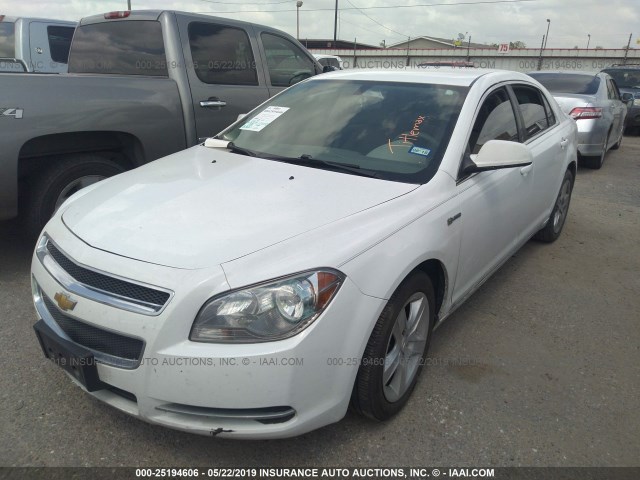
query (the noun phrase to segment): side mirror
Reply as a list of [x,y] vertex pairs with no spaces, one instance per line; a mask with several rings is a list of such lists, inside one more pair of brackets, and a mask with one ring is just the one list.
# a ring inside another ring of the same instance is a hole
[[325,65],[323,68],[323,73],[327,73],[330,72],[339,70],[335,67],[330,65]]
[[471,155],[465,155],[462,168],[462,173],[466,175],[477,172],[507,168],[522,167],[529,165],[533,162],[533,156],[529,149],[526,145],[516,142],[500,140],[490,140],[482,146],[478,154],[473,159]]
[[622,93],[621,96],[622,101],[626,103],[634,99],[634,95],[631,93],[625,92],[627,93]]

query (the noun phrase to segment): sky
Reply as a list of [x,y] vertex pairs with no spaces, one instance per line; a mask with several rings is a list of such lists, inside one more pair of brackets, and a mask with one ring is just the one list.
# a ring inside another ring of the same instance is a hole
[[[407,37],[430,36],[453,39],[462,34],[474,43],[499,43],[521,41],[531,48],[539,48],[550,19],[547,48],[586,48],[589,41],[589,47],[624,48],[633,33],[631,46],[640,49],[640,0],[483,0],[444,0],[339,0],[339,14],[338,39],[377,45],[384,41],[388,45],[405,41]],[[131,0],[133,9],[164,9],[196,12],[265,24],[296,35],[296,0],[255,0],[251,1],[231,0]],[[0,15],[25,16],[77,20],[85,16],[127,8],[127,0],[0,0]],[[333,38],[334,26],[335,0],[304,0],[300,10],[300,38]]]

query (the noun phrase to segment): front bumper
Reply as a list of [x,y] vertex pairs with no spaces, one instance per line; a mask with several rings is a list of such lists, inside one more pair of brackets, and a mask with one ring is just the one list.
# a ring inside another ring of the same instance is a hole
[[188,335],[197,312],[208,298],[229,288],[219,267],[206,272],[180,270],[137,262],[90,248],[61,226],[51,235],[69,256],[80,263],[142,282],[160,285],[176,293],[160,315],[150,316],[123,310],[71,293],[77,303],[72,311],[48,311],[59,307],[38,300],[38,296],[52,300],[57,293],[68,293],[35,255],[31,264],[37,313],[52,328],[65,337],[54,317],[62,314],[74,321],[143,341],[144,351],[137,366],[123,368],[101,362],[97,364],[98,377],[105,387],[90,394],[120,410],[149,422],[198,434],[250,438],[278,438],[295,436],[340,420],[346,412],[360,359],[371,330],[384,305],[384,300],[366,296],[347,278],[331,304],[313,324],[297,336],[282,341],[254,344],[210,344],[189,342]]

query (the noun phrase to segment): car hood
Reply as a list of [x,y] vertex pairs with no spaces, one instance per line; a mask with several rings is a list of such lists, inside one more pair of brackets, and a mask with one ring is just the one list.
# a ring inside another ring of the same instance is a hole
[[554,94],[555,99],[561,108],[565,113],[569,114],[573,108],[579,107],[590,106],[594,106],[596,101],[596,97],[588,95],[568,94]]
[[119,255],[156,264],[188,269],[205,268],[241,257],[403,195],[415,189],[416,185],[393,182],[233,154],[226,151],[197,146],[101,182],[92,190],[71,202],[62,213],[63,222],[74,234],[93,247]]

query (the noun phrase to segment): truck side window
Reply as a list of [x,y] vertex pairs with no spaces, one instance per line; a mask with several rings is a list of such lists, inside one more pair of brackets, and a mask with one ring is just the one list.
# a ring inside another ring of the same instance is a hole
[[267,65],[272,86],[278,86],[287,87],[312,76],[315,75],[315,66],[312,60],[297,46],[290,41],[282,37],[272,34],[266,33],[262,33],[261,37],[267,60]]
[[249,38],[246,32],[242,29],[206,23],[194,22],[189,25],[189,39],[194,69],[197,76],[202,82],[209,84],[244,85],[258,85],[256,66]]
[[75,29],[74,27],[48,26],[47,29],[47,33],[51,55],[51,59],[55,62],[60,63],[67,64],[72,39]]

